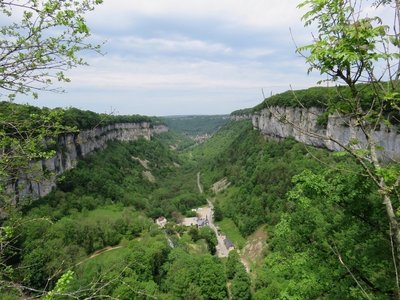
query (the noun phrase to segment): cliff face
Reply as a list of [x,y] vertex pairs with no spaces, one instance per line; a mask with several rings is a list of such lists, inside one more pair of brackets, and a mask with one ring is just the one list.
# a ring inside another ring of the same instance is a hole
[[[341,144],[346,146],[354,141],[358,142],[351,147],[361,149],[366,149],[366,139],[360,128],[355,125],[353,120],[347,117],[336,114],[329,116],[326,128],[322,128],[317,125],[317,119],[324,111],[319,108],[270,107],[262,110],[258,113],[252,116],[253,127],[259,130],[265,135],[280,138],[292,137],[300,142],[318,147],[324,147],[333,151],[338,151],[342,150],[341,145],[332,141],[335,140]],[[388,127],[381,123],[379,130],[375,131],[375,139],[382,149],[379,154],[384,159],[400,159],[400,136],[398,133],[398,128],[395,126]]]
[[[105,148],[108,141],[132,141],[142,137],[148,140],[155,134],[168,131],[167,127],[163,125],[152,126],[149,122],[143,122],[141,123],[118,123],[89,130],[80,131],[79,133],[71,133],[60,135],[58,138],[56,155],[51,158],[42,160],[31,164],[31,171],[29,175],[25,175],[20,177],[17,182],[9,185],[7,189],[17,195],[15,201],[19,198],[26,196],[31,196],[34,198],[45,196],[56,186],[56,176],[75,167],[79,159],[86,156],[95,150]],[[42,174],[49,174],[48,178],[43,179]]]

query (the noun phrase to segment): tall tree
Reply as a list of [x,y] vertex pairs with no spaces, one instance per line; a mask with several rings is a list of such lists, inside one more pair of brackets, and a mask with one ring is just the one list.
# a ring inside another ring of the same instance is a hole
[[[69,69],[86,63],[80,55],[83,50],[89,50],[100,51],[100,46],[89,43],[90,31],[86,23],[85,14],[94,9],[96,5],[101,4],[103,0],[67,0],[63,1],[45,0],[24,1],[20,0],[0,0],[0,14],[3,24],[0,28],[0,100],[13,100],[17,94],[25,94],[37,99],[39,91],[60,91],[52,86],[54,81],[65,82],[70,81],[64,72]],[[49,141],[49,137],[57,135],[62,127],[59,122],[60,118],[60,111],[38,111],[30,107],[16,107],[3,102],[0,114],[0,192],[0,196],[4,196],[5,178],[15,184],[18,176],[18,170],[25,172],[33,167],[30,163],[33,159],[43,158],[53,154],[44,141]]]
[[[17,94],[25,94],[37,98],[38,92],[46,90],[57,91],[52,85],[54,81],[69,82],[64,71],[79,65],[84,65],[85,61],[79,55],[81,51],[88,50],[99,51],[99,46],[88,43],[90,32],[84,16],[103,0],[33,0],[29,1],[17,0],[0,0],[0,14],[2,22],[0,29],[0,100],[13,100]],[[32,169],[30,163],[33,159],[44,158],[53,153],[46,146],[46,142],[52,136],[56,135],[61,127],[59,123],[60,117],[58,112],[46,112],[42,114],[29,107],[17,108],[7,103],[3,103],[0,114],[0,281],[7,284],[23,294],[25,287],[15,282],[8,275],[11,270],[4,257],[10,248],[10,243],[15,237],[13,233],[14,229],[20,225],[18,219],[11,225],[6,226],[2,223],[5,209],[14,195],[7,195],[5,187],[8,180],[15,184],[19,169],[26,170]]]
[[[300,3],[299,7],[309,10],[302,16],[306,26],[313,24],[317,26],[318,33],[313,35],[313,40],[311,44],[298,48],[298,52],[303,54],[310,65],[310,71],[315,70],[328,76],[326,81],[332,81],[339,84],[346,84],[350,91],[350,96],[341,95],[336,102],[328,103],[327,110],[331,113],[344,114],[349,117],[349,126],[357,127],[362,133],[363,138],[358,140],[351,140],[348,144],[344,144],[330,137],[331,141],[338,144],[359,163],[363,166],[365,174],[371,178],[380,194],[385,207],[390,229],[390,238],[393,243],[394,268],[396,272],[397,295],[400,299],[399,277],[400,261],[400,228],[398,215],[399,201],[398,187],[400,182],[400,166],[397,161],[389,163],[384,163],[380,160],[379,153],[380,148],[375,133],[382,126],[391,126],[396,121],[400,111],[399,72],[400,45],[399,38],[399,10],[398,1],[377,1],[369,3],[363,1],[343,0],[307,0]],[[394,20],[385,20],[377,16],[371,16],[377,6],[392,4],[395,11]],[[366,86],[358,83],[367,83],[371,90],[368,100],[362,95]]]

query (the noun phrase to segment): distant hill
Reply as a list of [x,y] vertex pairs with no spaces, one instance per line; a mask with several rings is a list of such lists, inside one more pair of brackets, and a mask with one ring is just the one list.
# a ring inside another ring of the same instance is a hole
[[194,139],[212,135],[213,134],[229,121],[229,115],[188,115],[186,116],[171,116],[163,117],[163,121],[169,128],[169,129],[185,135],[190,137]]

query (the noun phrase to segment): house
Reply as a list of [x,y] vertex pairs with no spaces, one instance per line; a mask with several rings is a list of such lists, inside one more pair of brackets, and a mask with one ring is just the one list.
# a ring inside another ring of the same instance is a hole
[[234,246],[233,244],[229,239],[225,238],[224,240],[224,244],[228,251],[234,250]]
[[161,216],[160,217],[156,219],[156,224],[162,228],[166,226],[165,225],[167,224],[167,219],[165,217]]

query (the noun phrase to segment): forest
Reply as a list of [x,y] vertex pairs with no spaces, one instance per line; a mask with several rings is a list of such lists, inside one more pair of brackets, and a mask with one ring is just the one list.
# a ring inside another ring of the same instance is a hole
[[[232,115],[155,117],[136,115],[111,115],[73,108],[42,108],[13,102],[21,95],[37,99],[40,91],[62,92],[52,84],[71,81],[63,72],[75,67],[87,65],[85,51],[102,54],[101,46],[89,41],[90,31],[84,16],[102,4],[103,0],[65,1],[44,0],[40,1],[0,1],[0,13],[10,24],[0,25],[0,97],[6,101],[0,102],[0,299],[183,299],[187,300],[226,299],[240,300],[291,299],[400,299],[400,170],[398,146],[400,55],[400,6],[397,1],[379,0],[371,3],[336,0],[302,0],[297,7],[306,11],[302,16],[303,26],[317,30],[308,44],[297,46],[295,51],[309,66],[308,72],[317,71],[322,77],[317,87],[288,91],[273,95],[251,108],[237,110]],[[109,141],[107,146],[79,159],[77,165],[56,177],[56,186],[49,193],[38,198],[20,193],[19,185],[27,184],[19,175],[28,173],[36,183],[56,176],[48,170],[38,171],[35,166],[55,157],[56,150],[68,156],[68,148],[57,143],[59,135],[70,133],[79,145],[78,132],[126,122],[169,125],[170,130],[145,139],[136,137],[129,141]],[[267,136],[253,127],[252,119],[265,108],[276,114],[276,107],[296,107],[300,121],[304,121],[303,111],[316,106],[324,112],[309,122],[293,122],[283,114],[272,127],[289,123],[293,132],[324,139],[339,146],[338,151],[316,148],[277,134]],[[197,93],[211,82],[214,93],[220,81],[198,77],[192,82],[188,76],[196,65],[192,60],[189,74],[171,76],[183,80],[187,90],[196,81]],[[328,118],[336,118],[349,133],[344,142],[327,135]],[[384,157],[379,131],[389,134],[395,149],[393,157]],[[217,42],[213,47],[227,55],[236,52]],[[204,46],[201,41],[180,40],[180,46]],[[239,52],[257,56],[258,49],[247,49]],[[391,10],[390,19],[378,14],[385,9]],[[240,67],[240,80],[251,78]],[[172,82],[158,79],[169,89],[173,86]],[[313,131],[315,121],[322,131]],[[202,210],[209,212],[204,218],[199,216]],[[167,100],[179,96],[167,93]],[[228,85],[240,85],[236,79]],[[173,99],[183,107],[182,99]],[[152,48],[159,41],[151,39]]]
[[[282,140],[266,139],[257,131],[253,131],[250,121],[231,121],[214,134],[209,140],[196,146],[187,147],[186,137],[172,131],[155,136],[151,141],[141,139],[134,142],[111,142],[107,148],[81,160],[76,168],[63,174],[58,180],[58,188],[44,198],[24,204],[8,216],[1,228],[12,228],[2,255],[2,299],[19,299],[22,285],[30,288],[24,291],[33,297],[43,297],[65,282],[56,299],[70,298],[111,297],[122,299],[309,299],[322,297],[329,299],[364,299],[363,291],[377,299],[393,298],[395,294],[393,283],[394,273],[384,211],[372,181],[365,177],[364,172],[349,156],[307,146],[290,139]],[[213,202],[215,219],[224,233],[233,241],[236,249],[226,259],[215,256],[216,236],[210,228],[187,228],[179,225],[182,218],[193,216],[191,209],[207,205],[206,197]],[[255,254],[246,252],[253,233],[262,231],[266,234],[261,253]],[[159,228],[153,221],[162,215],[169,221],[165,229]],[[205,194],[199,193],[195,177],[199,171]],[[212,189],[222,179],[229,183],[219,190]],[[249,260],[248,271],[242,263],[243,259]]]

